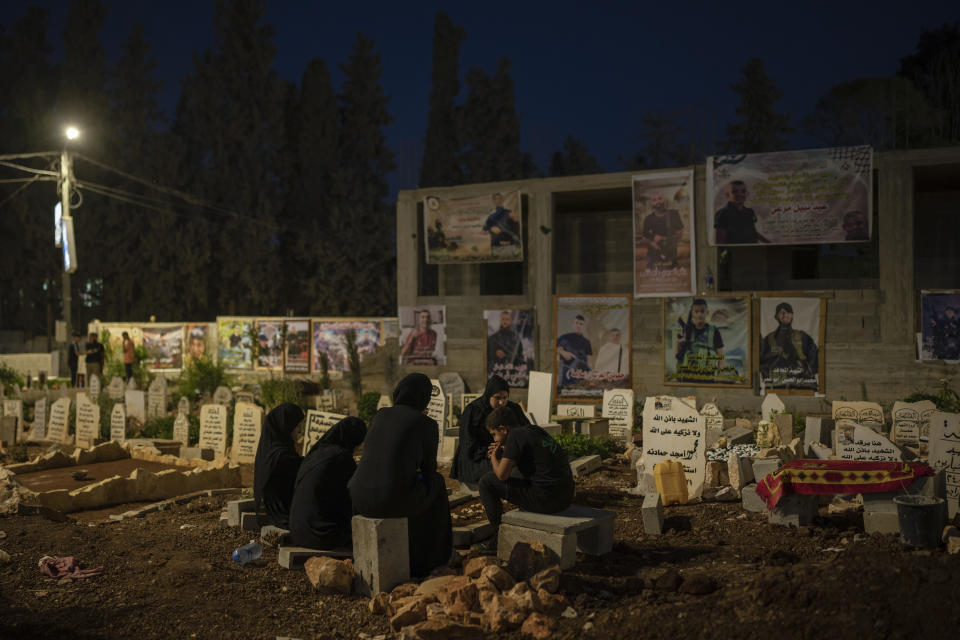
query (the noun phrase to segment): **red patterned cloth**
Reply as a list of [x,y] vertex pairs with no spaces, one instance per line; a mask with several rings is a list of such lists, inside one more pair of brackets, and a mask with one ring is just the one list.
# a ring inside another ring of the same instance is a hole
[[102,574],[104,570],[103,566],[86,569],[81,569],[79,560],[72,556],[62,557],[57,557],[45,556],[39,560],[40,571],[46,575],[56,579],[70,578],[71,579],[82,579],[97,576]]
[[919,477],[934,475],[929,466],[919,463],[800,459],[783,465],[776,471],[769,474],[757,483],[756,492],[765,502],[771,511],[783,496],[790,493],[814,495],[825,494],[850,494],[904,491]]

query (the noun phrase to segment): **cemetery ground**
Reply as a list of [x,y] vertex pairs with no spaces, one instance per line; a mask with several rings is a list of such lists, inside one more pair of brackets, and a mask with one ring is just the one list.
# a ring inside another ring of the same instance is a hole
[[[865,535],[856,505],[844,510],[822,508],[814,526],[790,528],[768,524],[766,514],[744,512],[739,502],[710,502],[667,507],[663,536],[644,533],[641,511],[642,498],[624,492],[637,482],[629,463],[607,464],[578,482],[576,503],[616,511],[614,551],[598,559],[579,554],[577,564],[562,574],[559,588],[577,616],[561,618],[551,638],[648,638],[711,637],[764,638],[862,638],[955,637],[960,618],[960,555],[912,550],[890,534]],[[52,519],[39,514],[0,517],[0,547],[10,555],[10,563],[0,565],[0,638],[369,638],[392,635],[387,617],[371,614],[366,597],[323,594],[313,589],[304,572],[279,567],[276,548],[266,547],[260,561],[240,567],[231,560],[230,552],[256,535],[218,523],[226,502],[240,497],[240,491],[192,500],[140,517],[113,522],[107,516],[132,508],[128,505]],[[45,555],[78,557],[85,567],[104,566],[103,575],[75,581],[50,579],[38,571],[38,559]],[[454,508],[467,521],[476,511],[477,501]],[[487,637],[522,637],[519,630]]]

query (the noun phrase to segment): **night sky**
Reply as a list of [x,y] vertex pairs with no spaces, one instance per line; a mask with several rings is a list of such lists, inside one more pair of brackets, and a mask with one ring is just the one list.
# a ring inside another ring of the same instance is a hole
[[[678,3],[674,2],[487,2],[446,6],[442,3],[350,2],[269,2],[266,20],[276,28],[276,67],[283,78],[298,82],[308,60],[319,56],[327,61],[337,89],[342,78],[337,67],[347,58],[357,31],[374,39],[383,59],[385,86],[396,122],[386,131],[399,168],[390,179],[395,189],[416,187],[430,88],[433,18],[442,7],[468,34],[460,55],[461,78],[472,65],[493,71],[499,57],[510,58],[521,125],[521,145],[544,171],[569,132],[583,141],[607,171],[623,170],[617,155],[626,156],[642,148],[640,116],[650,110],[681,111],[721,138],[738,102],[729,87],[748,58],[759,55],[784,95],[778,107],[800,117],[809,113],[818,97],[835,84],[857,78],[893,75],[901,57],[912,52],[921,30],[960,20],[958,2],[935,2]],[[164,85],[162,104],[169,118],[174,111],[182,78],[192,69],[192,53],[213,47],[213,0],[154,3],[107,0],[108,17],[102,38],[110,62],[115,60],[132,24],[145,21]],[[30,4],[48,7],[52,14],[50,40],[60,58],[67,2],[25,2],[6,0],[0,23],[9,25]],[[791,142],[794,147],[821,146],[799,132]]]

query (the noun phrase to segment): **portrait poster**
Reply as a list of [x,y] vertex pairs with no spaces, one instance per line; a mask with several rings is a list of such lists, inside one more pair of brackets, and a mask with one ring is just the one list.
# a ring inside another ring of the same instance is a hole
[[513,388],[527,388],[529,384],[529,372],[534,368],[534,309],[497,308],[484,310],[485,338],[484,359],[487,380],[493,375],[499,375]]
[[467,198],[446,198],[438,196],[425,196],[424,201],[424,240],[426,244],[426,261],[430,264],[482,262],[514,262],[523,260],[523,246],[521,196],[519,191],[489,193]]
[[[143,336],[141,327],[127,324],[102,323],[100,326],[100,332],[97,339],[103,340],[103,331],[106,330],[109,335],[104,345],[107,359],[109,360],[123,362],[123,340],[122,336],[123,332],[127,332],[136,347],[143,346]],[[88,341],[88,336],[84,335],[80,339],[81,347]]]
[[919,359],[927,361],[938,360],[955,361],[960,360],[960,292],[951,291],[945,292],[921,291],[921,343]]
[[315,372],[322,371],[321,354],[327,354],[329,370],[332,373],[343,373],[349,371],[346,334],[352,329],[355,333],[358,352],[362,363],[365,357],[373,354],[382,343],[382,320],[375,318],[313,318],[312,323],[312,367]]
[[652,173],[633,176],[632,185],[634,244],[634,297],[644,297],[688,294],[695,292],[695,234],[693,220],[694,170],[683,170]]
[[194,360],[198,360],[208,356],[208,342],[211,332],[207,323],[189,323],[184,326],[185,345],[184,362],[185,366]]
[[288,319],[284,320],[285,334],[284,371],[291,373],[310,373],[310,366],[311,336],[309,319]]
[[217,346],[218,360],[226,369],[243,370],[253,369],[253,351],[251,343],[251,334],[254,327],[255,318],[245,317],[217,317]]
[[183,362],[183,324],[175,325],[148,325],[142,327],[142,335],[143,345],[147,353],[146,363],[149,370],[181,370]]
[[872,147],[857,146],[767,153],[713,156],[707,158],[707,229],[710,245],[813,244],[870,241],[872,229]]
[[663,298],[663,333],[664,383],[668,385],[746,387],[751,385],[751,362],[750,297],[743,295]]
[[445,347],[445,330],[446,314],[444,305],[423,305],[415,307],[399,307],[400,334],[399,338],[400,350],[400,364],[429,366],[446,364]]
[[775,391],[779,394],[811,394],[824,391],[824,359],[825,307],[822,298],[773,296],[760,298],[758,346],[757,355],[761,393]]
[[595,401],[602,398],[604,390],[618,388],[631,388],[632,298],[628,295],[617,296],[605,295],[581,295],[577,296],[555,296],[554,325],[555,344],[554,363],[556,375],[555,398],[571,401]]
[[257,339],[256,360],[255,366],[257,370],[279,371],[283,369],[284,358],[283,341],[283,318],[258,318],[255,323]]

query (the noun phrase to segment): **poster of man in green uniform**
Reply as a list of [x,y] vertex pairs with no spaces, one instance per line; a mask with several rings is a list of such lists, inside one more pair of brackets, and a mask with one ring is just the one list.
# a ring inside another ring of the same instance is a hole
[[663,304],[664,340],[664,382],[669,385],[746,387],[750,385],[750,305],[748,296],[665,297]]
[[760,299],[760,338],[758,354],[761,391],[776,390],[780,393],[794,391],[802,393],[823,392],[823,354],[821,348],[823,342],[824,320],[822,312],[822,300],[818,298],[796,298],[766,297]]

